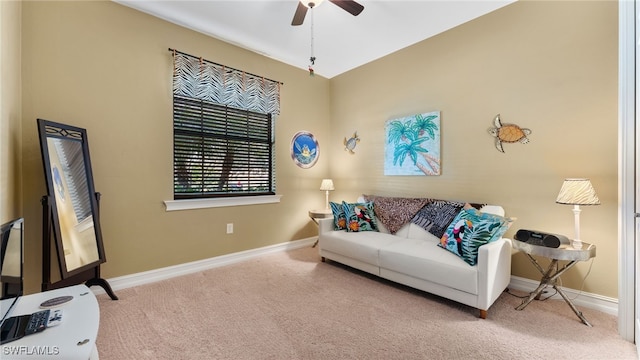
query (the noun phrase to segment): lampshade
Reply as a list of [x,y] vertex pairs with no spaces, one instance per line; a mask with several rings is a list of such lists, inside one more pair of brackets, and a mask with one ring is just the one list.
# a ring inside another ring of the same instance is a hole
[[579,178],[569,178],[564,180],[564,182],[556,199],[556,203],[570,205],[599,205],[600,201],[589,179]]
[[320,189],[322,191],[331,191],[335,190],[334,185],[332,179],[323,179],[321,184]]

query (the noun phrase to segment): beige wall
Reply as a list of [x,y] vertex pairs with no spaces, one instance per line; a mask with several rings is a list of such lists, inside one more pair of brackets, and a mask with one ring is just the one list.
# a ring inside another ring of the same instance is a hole
[[[585,291],[617,298],[617,2],[520,1],[408,48],[344,74],[331,80],[331,159],[330,174],[337,189],[333,199],[350,198],[361,192],[388,195],[410,195],[502,204],[508,215],[519,218],[507,235],[512,236],[517,229],[535,229],[573,236],[573,214],[570,206],[554,204],[564,177],[590,177],[602,203],[601,207],[583,207],[581,232],[583,240],[597,245],[597,256],[584,286]],[[441,111],[441,131],[442,175],[434,177],[383,176],[384,124],[387,120],[434,110]],[[532,129],[530,144],[504,144],[505,153],[498,152],[487,130],[498,112],[504,121]],[[522,254],[513,257],[513,275],[539,280],[538,273]],[[590,263],[582,263],[562,277],[563,285],[579,290]],[[361,139],[354,156],[342,151],[341,144],[356,129]]]
[[21,3],[14,1],[0,1],[0,75],[1,79],[0,84],[0,214],[0,224],[21,216],[21,152],[21,86],[20,82],[21,54],[20,49]]
[[[293,240],[313,237],[318,229],[307,216],[307,210],[323,206],[325,196],[318,190],[322,178],[328,171],[328,156],[321,155],[315,167],[304,171],[291,161],[289,150],[291,138],[297,131],[306,130],[316,134],[322,148],[328,137],[329,81],[319,76],[310,78],[307,72],[174,25],[112,2],[23,2],[23,73],[24,210],[28,232],[26,261],[29,273],[27,290],[37,291],[40,283],[41,210],[40,199],[46,192],[37,133],[36,117],[66,123],[87,129],[96,190],[101,193],[101,222],[107,261],[102,267],[102,277],[110,278]],[[171,91],[172,59],[168,48],[173,48],[223,64],[284,82],[281,92],[281,115],[276,119],[277,175],[277,193],[283,195],[281,203],[277,204],[166,212],[162,200],[172,200],[172,104]],[[234,223],[234,234],[226,235],[226,223]]]
[[[28,291],[37,291],[40,280],[40,198],[45,191],[35,119],[39,117],[83,127],[88,130],[96,189],[103,194],[101,212],[107,262],[102,268],[104,278],[109,278],[311,236],[317,232],[305,211],[322,206],[323,194],[317,190],[322,177],[331,176],[337,186],[330,199],[353,199],[361,192],[388,195],[426,196],[502,204],[510,216],[519,217],[509,235],[521,227],[568,234],[573,233],[573,216],[569,207],[553,203],[564,177],[591,177],[603,205],[585,208],[582,214],[582,238],[598,245],[598,255],[583,290],[617,298],[616,144],[617,94],[617,4],[613,2],[537,2],[521,1],[328,81],[300,70],[110,2],[24,2],[22,12],[22,106],[24,214],[28,225],[27,244]],[[284,82],[282,89],[282,114],[277,121],[277,192],[284,195],[280,204],[172,212],[165,212],[162,202],[172,197],[171,62],[169,47]],[[382,175],[383,125],[388,119],[439,109],[442,115],[442,175],[437,177],[391,177]],[[300,129],[316,133],[323,152],[316,167],[308,170],[297,169],[288,155],[291,136]],[[505,154],[498,153],[487,130],[498,112],[505,121],[533,129],[530,144],[505,144]],[[522,255],[514,255],[513,274],[535,279],[539,276]],[[579,288],[589,264],[581,264],[562,278],[566,287]],[[342,142],[357,129],[361,139],[354,156],[344,152]],[[225,223],[235,222],[235,235],[225,235]]]

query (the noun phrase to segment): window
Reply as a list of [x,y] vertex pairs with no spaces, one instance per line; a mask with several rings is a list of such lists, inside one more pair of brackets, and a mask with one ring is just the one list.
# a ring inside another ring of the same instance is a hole
[[174,56],[173,97],[174,144],[174,199],[234,197],[275,194],[275,169],[274,158],[275,152],[274,115],[279,114],[279,89],[280,83],[191,56],[170,49]]
[[187,97],[174,96],[174,199],[201,197],[264,195],[275,195],[273,176],[273,129],[271,115],[237,109]]

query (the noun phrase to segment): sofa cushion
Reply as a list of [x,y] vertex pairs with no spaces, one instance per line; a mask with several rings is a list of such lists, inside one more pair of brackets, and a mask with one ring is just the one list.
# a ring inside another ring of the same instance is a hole
[[364,195],[364,198],[374,203],[374,210],[376,215],[382,224],[384,224],[391,234],[395,234],[402,226],[410,222],[416,213],[431,200],[424,198],[385,197],[384,196]]
[[383,233],[390,234],[390,232],[385,226],[379,219],[376,215],[376,225],[378,229],[379,232]]
[[380,267],[420,279],[449,287],[472,294],[478,294],[478,281],[477,266],[470,266],[451,253],[443,251],[437,247],[438,240],[433,238],[428,240],[420,239],[404,239],[399,242],[390,243],[380,248],[379,257]]
[[330,202],[331,209],[333,214],[334,224],[334,229],[337,230],[345,230],[346,228],[346,219],[344,211],[344,209],[341,203]]
[[407,238],[423,240],[427,240],[439,242],[440,239],[436,237],[432,234],[421,227],[413,223],[409,223],[408,226],[408,231],[406,236]]
[[502,206],[484,204],[481,208],[478,208],[481,212],[505,217],[505,213],[504,208],[500,207]]
[[377,231],[374,211],[372,202],[358,203],[347,203],[343,201],[342,203],[346,219],[347,232],[373,231]]
[[364,262],[372,265],[379,266],[379,248],[398,242],[404,241],[404,239],[391,235],[378,232],[358,232],[330,231],[332,232],[323,233],[320,239],[319,245],[321,249],[332,252]]
[[500,216],[482,213],[476,209],[469,207],[462,209],[448,227],[437,246],[445,249],[458,256],[463,260],[470,265],[475,265],[477,261],[479,247],[485,244],[496,240],[501,237],[508,228],[510,221]]

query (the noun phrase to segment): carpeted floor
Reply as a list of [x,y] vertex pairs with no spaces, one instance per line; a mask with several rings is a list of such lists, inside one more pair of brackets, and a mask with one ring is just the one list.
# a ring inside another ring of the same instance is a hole
[[594,327],[584,326],[564,302],[555,300],[535,301],[522,311],[513,310],[522,300],[504,292],[489,310],[487,320],[479,319],[477,310],[457,303],[373,277],[332,262],[322,263],[315,248],[304,248],[287,252],[272,254],[244,262],[142,286],[117,291],[120,301],[111,301],[106,294],[97,296],[102,314],[97,344],[101,360],[146,359],[478,359],[638,359],[635,346],[618,336],[616,317],[590,309],[580,309]]

